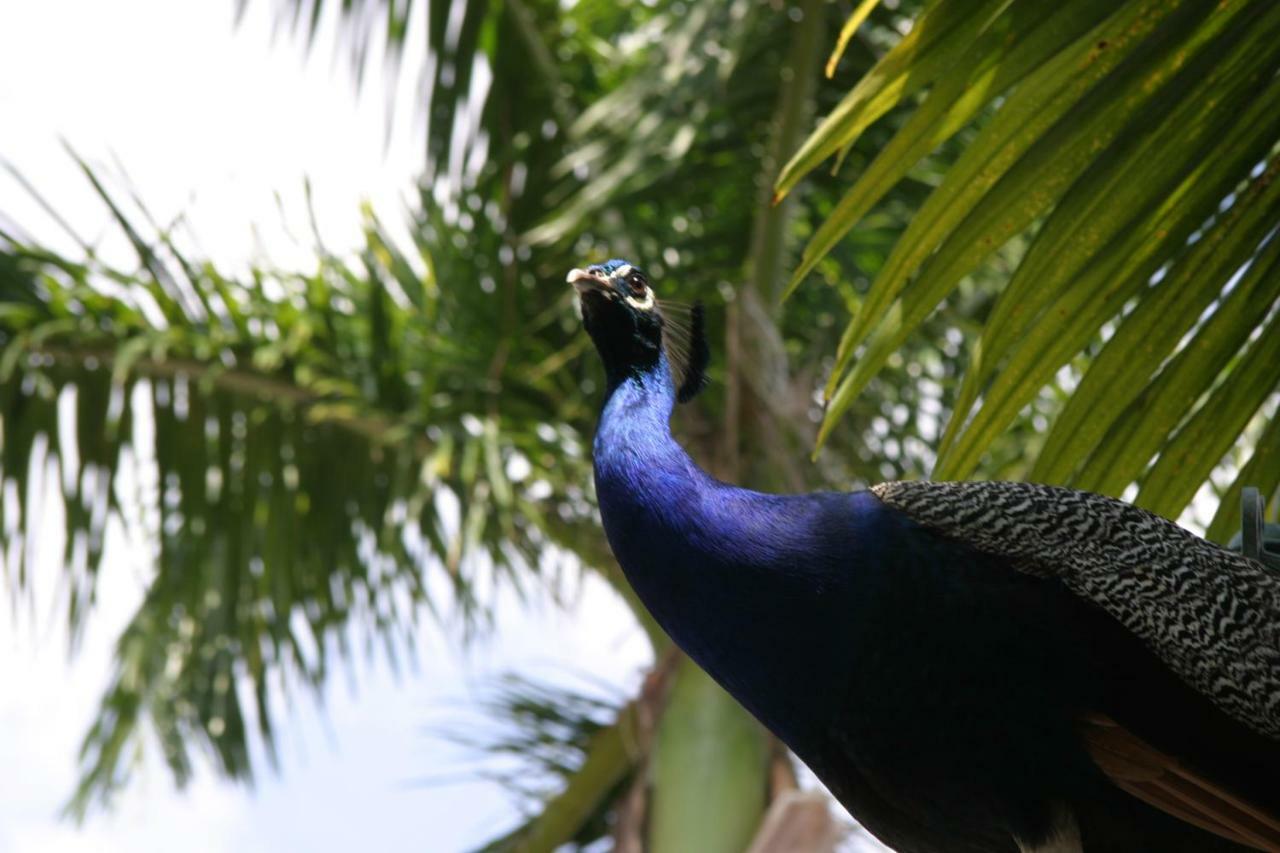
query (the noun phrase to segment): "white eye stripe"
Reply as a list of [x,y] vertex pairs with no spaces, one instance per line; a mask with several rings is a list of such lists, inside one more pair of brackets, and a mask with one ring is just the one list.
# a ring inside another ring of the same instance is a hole
[[613,277],[624,279],[630,275],[633,270],[632,266],[628,264],[624,264],[613,272]]
[[626,297],[628,303],[638,310],[651,310],[654,305],[654,294],[652,289],[646,287],[643,298],[639,299],[630,296]]

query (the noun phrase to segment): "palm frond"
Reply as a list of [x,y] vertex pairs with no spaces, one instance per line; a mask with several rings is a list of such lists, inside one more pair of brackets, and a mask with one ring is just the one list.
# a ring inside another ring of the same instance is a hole
[[[483,320],[487,293],[435,280],[429,255],[405,256],[369,221],[367,249],[356,266],[325,255],[313,274],[294,276],[259,269],[250,280],[227,280],[211,265],[185,262],[172,235],[147,236],[91,173],[139,254],[137,270],[114,269],[93,257],[74,264],[26,244],[4,243],[5,300],[0,304],[0,427],[5,435],[2,476],[12,509],[5,521],[7,567],[16,585],[26,585],[42,521],[30,496],[56,489],[65,507],[68,623],[76,633],[92,608],[107,523],[113,517],[148,527],[157,544],[156,570],[140,607],[118,642],[117,670],[82,752],[84,775],[72,808],[78,813],[121,783],[144,723],[152,727],[179,782],[190,776],[189,745],[198,743],[233,778],[248,775],[247,731],[253,724],[269,748],[273,740],[270,693],[280,685],[320,686],[353,621],[370,626],[389,652],[403,648],[422,607],[444,606],[479,615],[473,585],[492,571],[519,583],[595,517],[582,486],[589,478],[573,379],[539,366],[563,359],[566,341],[556,314],[526,325],[523,337],[498,338]],[[155,481],[140,496],[120,493],[119,470],[151,460]],[[512,369],[484,385],[498,350],[514,348]]]
[[[1138,481],[1138,503],[1176,516],[1279,391],[1274,378],[1257,378],[1253,366],[1266,352],[1276,294],[1268,247],[1275,228],[1275,147],[1280,138],[1280,14],[1270,3],[1129,1],[1122,4],[1077,2],[1046,13],[1039,4],[946,0],[933,5],[815,132],[784,170],[776,187],[784,194],[823,159],[857,141],[880,115],[897,106],[911,111],[904,125],[860,175],[809,242],[791,285],[808,275],[919,161],[955,136],[963,151],[919,208],[846,327],[826,390],[827,408],[817,443],[827,442],[840,419],[889,359],[966,277],[1008,262],[1016,265],[974,344],[932,476],[948,479],[992,472],[992,445],[1039,398],[1067,380],[1070,401],[1045,436],[1030,476],[1116,494]],[[1217,359],[1203,357],[1200,334],[1222,335]],[[925,94],[913,108],[906,101],[917,90]],[[1261,330],[1262,338],[1246,353],[1240,351]]]
[[[646,767],[657,720],[662,716],[677,655],[669,652],[644,682],[637,696],[628,702],[614,704],[564,688],[552,687],[513,676],[490,701],[487,713],[488,719],[505,721],[503,734],[474,744],[492,756],[511,759],[513,769],[501,775],[530,816],[517,827],[485,844],[483,850],[553,850],[568,844],[578,849],[618,833],[627,788],[647,789]],[[549,780],[552,784],[539,786],[538,780]]]

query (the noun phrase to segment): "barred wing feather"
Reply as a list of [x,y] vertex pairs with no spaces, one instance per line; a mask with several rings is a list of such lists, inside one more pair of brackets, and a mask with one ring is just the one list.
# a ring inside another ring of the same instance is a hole
[[1206,696],[1223,711],[1264,736],[1280,740],[1280,576],[1255,561],[1213,545],[1165,519],[1115,499],[1070,489],[1021,482],[887,482],[871,489],[879,499],[917,522],[977,549],[1007,558],[1021,572],[1060,579],[1069,589],[1105,610],[1136,635],[1186,683]]

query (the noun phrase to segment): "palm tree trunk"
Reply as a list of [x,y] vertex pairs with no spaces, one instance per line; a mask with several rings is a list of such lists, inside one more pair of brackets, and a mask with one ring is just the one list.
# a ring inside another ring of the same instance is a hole
[[[773,208],[769,202],[773,179],[786,153],[794,149],[811,124],[812,97],[821,51],[824,12],[821,0],[803,0],[797,5],[802,15],[793,32],[785,73],[790,75],[775,109],[769,150],[761,165],[761,200],[755,222],[746,280],[727,316],[726,420],[723,438],[726,451],[717,462],[720,476],[735,480],[745,475],[753,485],[797,485],[798,476],[784,442],[776,439],[790,429],[777,402],[786,396],[789,380],[781,335],[769,306],[777,304],[777,288],[787,261],[786,244],[792,210],[786,203]],[[759,830],[768,802],[771,747],[769,734],[699,668],[686,658],[681,662],[657,736],[653,758],[654,783],[650,817],[650,849],[656,853],[693,850],[732,853],[747,849]],[[741,469],[742,458],[758,460],[749,472]]]

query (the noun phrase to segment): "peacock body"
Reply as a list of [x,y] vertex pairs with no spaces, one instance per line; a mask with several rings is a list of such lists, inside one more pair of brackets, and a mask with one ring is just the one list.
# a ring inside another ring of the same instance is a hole
[[594,445],[596,488],[607,540],[639,597],[675,642],[803,760],[866,829],[902,851],[1151,851],[1280,850],[1280,579],[1256,562],[1217,548],[1162,519],[1110,498],[1065,489],[1010,483],[891,483],[858,493],[762,494],[718,481],[702,471],[672,437],[668,424],[675,403],[700,388],[707,355],[697,314],[689,363],[672,365],[665,348],[663,314],[642,272],[621,260],[569,274],[581,297],[585,325],[605,363],[608,391]]

